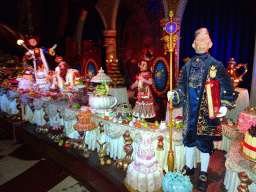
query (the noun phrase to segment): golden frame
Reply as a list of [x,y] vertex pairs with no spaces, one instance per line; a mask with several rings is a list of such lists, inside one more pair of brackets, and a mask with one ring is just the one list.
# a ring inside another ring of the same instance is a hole
[[155,78],[155,74],[154,76],[156,66],[159,61],[162,61],[164,64],[166,69],[167,79],[166,85],[164,89],[165,90],[159,91],[157,88],[155,84],[155,81],[154,82],[152,85],[153,92],[157,95],[155,96],[157,96],[161,98],[165,98],[170,88],[170,79],[169,75],[170,71],[169,63],[167,62],[166,58],[165,58],[161,56],[159,57],[158,57],[154,60],[152,64],[151,73],[153,73],[154,77],[155,80]]
[[85,69],[81,71],[83,71],[83,75],[85,79],[87,79],[88,73],[88,67],[90,63],[93,63],[95,67],[96,71],[96,75],[97,73],[98,75],[99,67],[94,59],[90,58],[89,59],[83,62],[82,69]]

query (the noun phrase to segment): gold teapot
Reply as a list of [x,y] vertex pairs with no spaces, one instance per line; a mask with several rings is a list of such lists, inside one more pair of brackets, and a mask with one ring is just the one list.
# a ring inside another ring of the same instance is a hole
[[[238,64],[238,66],[236,66],[236,60],[235,62],[234,58],[231,58],[229,62],[227,63],[229,64],[227,68],[227,72],[231,78],[231,80],[232,80],[235,87],[239,85],[239,84],[242,80],[242,78],[247,72],[247,64],[243,64],[243,63]],[[238,72],[237,71],[240,67],[244,67],[244,73],[239,76]]]

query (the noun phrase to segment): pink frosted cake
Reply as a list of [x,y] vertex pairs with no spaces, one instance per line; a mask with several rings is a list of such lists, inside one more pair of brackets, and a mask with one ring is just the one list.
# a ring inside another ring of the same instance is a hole
[[250,112],[252,111],[247,112],[243,111],[245,112],[241,112],[239,113],[238,122],[238,129],[244,133],[246,133],[246,132],[252,125],[256,125],[256,113],[254,112]]
[[158,165],[157,159],[155,155],[154,148],[152,144],[152,137],[148,134],[147,133],[142,136],[141,144],[139,145],[138,152],[134,159],[134,161],[128,166],[127,175],[125,181],[133,190],[143,191],[147,191],[150,192],[159,190],[162,186],[163,172],[162,168]]

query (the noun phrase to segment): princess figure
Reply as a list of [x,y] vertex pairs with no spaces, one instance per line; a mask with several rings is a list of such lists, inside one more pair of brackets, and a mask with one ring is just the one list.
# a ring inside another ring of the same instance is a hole
[[139,63],[139,67],[141,72],[137,75],[136,76],[136,80],[134,84],[132,84],[130,88],[133,89],[137,87],[138,87],[138,93],[137,97],[138,99],[133,110],[133,116],[143,118],[153,118],[156,116],[154,106],[154,100],[150,86],[153,84],[153,77],[149,70],[152,58],[147,57],[145,56]]

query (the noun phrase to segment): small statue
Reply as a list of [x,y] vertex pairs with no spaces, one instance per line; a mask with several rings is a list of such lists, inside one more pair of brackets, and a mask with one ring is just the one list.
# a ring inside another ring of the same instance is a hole
[[102,143],[100,140],[95,141],[100,145],[100,149],[98,153],[99,159],[100,157],[101,162],[104,161],[104,157],[105,157],[107,153],[106,150],[103,149],[103,147],[106,143],[106,147],[110,144],[107,142]]
[[130,88],[133,89],[137,87],[138,87],[138,93],[137,97],[138,99],[136,102],[133,112],[133,116],[144,118],[151,118],[155,117],[154,100],[154,98],[150,87],[153,83],[153,76],[149,71],[152,58],[152,56],[144,56],[144,57],[139,63],[139,67],[141,72],[136,76],[136,80],[134,84],[132,84]]
[[62,88],[72,87],[74,86],[76,82],[76,78],[81,78],[78,70],[70,68],[69,64],[64,61],[63,62],[63,58],[59,56],[60,57],[56,57],[55,61],[59,64],[58,65],[55,69],[55,71],[50,79],[52,80],[52,89],[57,88],[64,89]]

